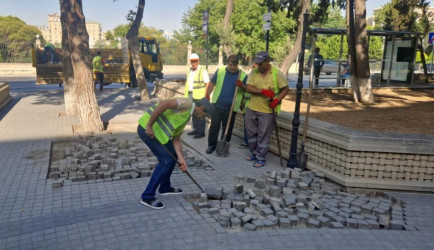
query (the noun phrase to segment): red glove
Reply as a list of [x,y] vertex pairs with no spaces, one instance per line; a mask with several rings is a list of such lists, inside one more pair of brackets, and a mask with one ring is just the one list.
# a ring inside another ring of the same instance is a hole
[[237,80],[236,83],[237,88],[238,87],[242,87],[243,85],[242,81],[241,80]]
[[210,97],[211,96],[207,95],[204,97],[209,101],[210,101]]
[[261,94],[265,96],[266,97],[270,98],[271,100],[274,96],[274,91],[265,89],[263,89],[262,91],[261,89]]
[[269,107],[273,109],[277,107],[279,105],[280,101],[278,99],[274,99],[269,103]]

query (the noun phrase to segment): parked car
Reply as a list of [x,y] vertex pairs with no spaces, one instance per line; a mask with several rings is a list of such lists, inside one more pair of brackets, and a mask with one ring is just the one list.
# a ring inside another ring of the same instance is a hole
[[[333,73],[338,73],[338,62],[337,62],[333,60],[326,60],[328,59],[324,60],[324,64],[321,71],[326,74],[329,75]],[[305,64],[304,71],[305,75],[309,75],[310,73],[310,65]],[[342,65],[341,68],[342,70]]]

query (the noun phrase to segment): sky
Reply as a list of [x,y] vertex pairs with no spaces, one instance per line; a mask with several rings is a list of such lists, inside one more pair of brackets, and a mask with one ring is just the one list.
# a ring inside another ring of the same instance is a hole
[[[169,33],[182,28],[181,20],[183,15],[189,8],[193,8],[199,0],[146,0],[143,22],[146,26],[151,26],[165,31]],[[120,24],[126,24],[125,17],[130,9],[137,10],[137,0],[83,0],[83,10],[87,21],[93,21],[101,23],[103,31],[111,30]],[[59,0],[0,0],[0,15],[5,16],[10,15],[18,17],[30,25],[41,26],[47,24],[47,14],[60,13]],[[367,17],[371,16],[373,10],[382,6],[391,0],[367,0],[366,4],[367,8]]]

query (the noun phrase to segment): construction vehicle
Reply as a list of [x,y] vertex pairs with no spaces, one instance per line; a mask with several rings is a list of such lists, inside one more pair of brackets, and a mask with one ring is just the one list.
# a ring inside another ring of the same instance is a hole
[[[133,65],[131,60],[131,56],[128,47],[127,41],[124,38],[121,43],[123,48],[117,49],[90,49],[91,57],[93,58],[99,50],[101,53],[101,57],[105,60],[104,73],[104,84],[106,85],[112,83],[124,83],[129,86],[137,87],[137,82]],[[47,55],[45,55],[43,48],[34,48],[32,51],[33,67],[36,67],[37,84],[59,84],[63,83],[62,49],[55,49],[54,63],[47,62]],[[155,38],[151,37],[139,37],[139,54],[147,81],[152,82],[157,78],[163,79],[163,68],[162,57],[160,52],[159,45]]]

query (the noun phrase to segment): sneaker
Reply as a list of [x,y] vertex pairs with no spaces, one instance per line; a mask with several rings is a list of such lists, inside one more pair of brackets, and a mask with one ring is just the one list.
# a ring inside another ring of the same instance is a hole
[[198,134],[200,133],[196,134],[192,137],[196,139],[205,137],[205,135],[203,134]]
[[154,198],[155,199],[151,199],[147,200],[141,199],[141,204],[151,208],[153,209],[157,209],[157,210],[165,208],[165,207],[162,202]]
[[240,144],[239,148],[248,147],[248,143],[247,145],[244,141],[242,144]]
[[187,133],[187,135],[196,135],[198,132],[194,130],[192,131]]
[[215,151],[215,147],[209,146],[208,147],[206,150],[206,154],[210,154]]
[[173,186],[170,190],[170,191],[162,193],[160,191],[160,195],[164,195],[162,196],[169,195],[174,195],[181,194],[184,192],[179,188],[173,188]]

